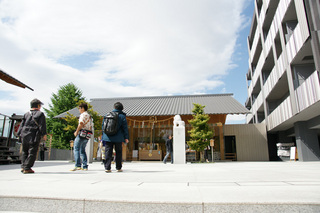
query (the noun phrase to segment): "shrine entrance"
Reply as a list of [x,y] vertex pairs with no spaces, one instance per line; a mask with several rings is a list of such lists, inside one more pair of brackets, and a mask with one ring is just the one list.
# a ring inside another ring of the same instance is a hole
[[[173,134],[173,122],[174,116],[141,116],[131,117],[127,116],[128,128],[129,129],[130,143],[123,147],[123,159],[126,161],[162,161],[166,153],[165,142],[168,136]],[[225,153],[224,148],[223,125],[225,121],[226,115],[209,115],[210,117],[209,124],[215,132],[214,138],[215,142],[213,149],[214,160],[224,160]],[[197,161],[198,159],[197,152],[189,149],[186,142],[186,147],[187,161]],[[186,122],[186,141],[190,140],[188,132],[191,128],[191,125],[187,122],[193,117],[190,115],[181,115],[182,120]],[[210,151],[210,157],[212,154]]]

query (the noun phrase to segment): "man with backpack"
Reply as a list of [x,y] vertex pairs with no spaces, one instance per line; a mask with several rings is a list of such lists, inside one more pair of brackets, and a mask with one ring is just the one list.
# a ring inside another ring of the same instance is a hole
[[32,109],[26,113],[25,113],[18,131],[18,135],[22,141],[22,157],[21,172],[25,174],[35,173],[31,168],[32,168],[36,159],[37,153],[39,146],[41,138],[46,141],[47,139],[46,119],[44,113],[40,111],[42,103],[39,99],[33,99],[30,104]]
[[128,127],[127,124],[126,115],[123,111],[123,104],[117,101],[114,105],[114,110],[106,115],[103,120],[102,127],[102,131],[103,133],[102,138],[102,142],[105,146],[106,152],[106,159],[104,164],[105,168],[105,172],[110,173],[111,171],[111,165],[112,159],[113,147],[115,147],[116,157],[116,168],[117,172],[122,172],[122,142],[128,143],[129,141]]

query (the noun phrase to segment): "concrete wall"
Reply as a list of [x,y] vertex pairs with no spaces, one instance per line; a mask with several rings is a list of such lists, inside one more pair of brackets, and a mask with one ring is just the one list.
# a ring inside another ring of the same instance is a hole
[[[73,152],[71,157],[71,150],[54,149],[52,147],[51,152],[50,160],[73,160]],[[48,154],[46,151],[45,156],[45,160],[48,160]]]
[[224,127],[224,136],[236,136],[236,143],[237,161],[269,161],[267,138],[266,126],[263,122],[259,124],[248,124],[226,125]]

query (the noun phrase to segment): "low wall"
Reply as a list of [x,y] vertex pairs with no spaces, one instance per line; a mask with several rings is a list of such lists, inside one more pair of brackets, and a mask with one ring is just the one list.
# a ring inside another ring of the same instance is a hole
[[[73,153],[71,153],[71,150],[57,149],[53,149],[52,147],[51,151],[50,160],[73,160]],[[48,160],[48,154],[50,153],[46,152],[45,155],[45,160]]]
[[[71,154],[71,150],[61,149],[57,149],[53,148],[51,149],[50,160],[73,160],[73,150]],[[16,143],[14,147],[10,147],[10,151],[14,151],[14,155],[21,155],[20,151],[21,145],[20,143]],[[45,160],[49,160],[49,153],[48,151],[49,150],[45,151]],[[38,158],[36,159],[40,160],[40,153],[38,153]]]

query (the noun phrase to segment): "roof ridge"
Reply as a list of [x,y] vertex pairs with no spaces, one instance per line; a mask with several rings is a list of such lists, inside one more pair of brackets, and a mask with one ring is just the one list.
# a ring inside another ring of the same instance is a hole
[[107,100],[118,99],[139,99],[162,98],[170,98],[187,97],[201,97],[218,96],[231,96],[234,94],[232,93],[225,93],[223,94],[206,94],[188,95],[176,95],[158,96],[148,96],[124,97],[119,97],[101,98],[93,98],[89,100],[91,101]]

